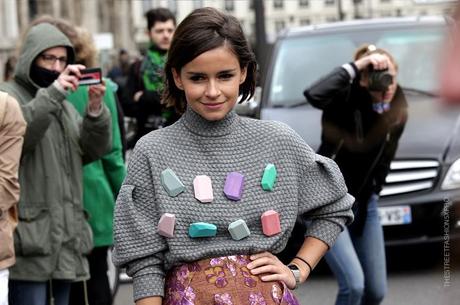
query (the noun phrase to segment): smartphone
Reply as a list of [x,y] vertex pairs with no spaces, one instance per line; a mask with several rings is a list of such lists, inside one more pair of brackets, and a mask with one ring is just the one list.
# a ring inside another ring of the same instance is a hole
[[102,81],[102,73],[101,68],[87,68],[89,69],[80,70],[81,77],[79,79],[79,85],[91,85],[100,84]]

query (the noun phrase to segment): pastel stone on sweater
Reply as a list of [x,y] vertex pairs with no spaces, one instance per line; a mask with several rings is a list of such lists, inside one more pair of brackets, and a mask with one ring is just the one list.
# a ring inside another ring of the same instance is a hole
[[216,235],[217,231],[217,227],[213,224],[201,222],[197,222],[199,223],[192,223],[189,228],[189,236],[193,238],[206,237],[212,237]]
[[244,185],[244,176],[240,173],[236,172],[232,172],[227,175],[226,181],[224,187],[224,194],[225,194],[227,198],[237,201],[241,199]]
[[168,213],[164,213],[161,217],[158,224],[158,233],[163,236],[170,238],[172,238],[174,235],[175,219],[175,215],[173,214]]
[[269,211],[264,212],[261,217],[262,226],[263,232],[266,236],[272,236],[277,234],[281,232],[280,220],[278,212],[277,212],[273,210],[269,210]]
[[268,191],[273,191],[277,176],[277,173],[276,168],[274,164],[269,163],[265,168],[262,179],[261,183],[263,190]]
[[168,168],[161,172],[161,181],[162,185],[168,194],[169,196],[174,197],[185,191],[185,187],[183,183],[180,180],[172,169]]
[[195,198],[201,202],[205,203],[209,203],[213,201],[214,197],[213,195],[213,191],[211,179],[209,176],[204,175],[200,175],[195,177],[193,183],[195,195]]
[[234,240],[240,240],[249,236],[250,235],[250,231],[245,221],[241,219],[240,219],[233,222],[228,226],[228,230]]

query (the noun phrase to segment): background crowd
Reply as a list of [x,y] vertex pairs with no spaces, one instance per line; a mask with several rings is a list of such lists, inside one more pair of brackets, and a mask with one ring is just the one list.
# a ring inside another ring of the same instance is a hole
[[[107,277],[109,248],[113,245],[113,217],[115,201],[126,171],[125,154],[128,148],[133,148],[137,140],[148,132],[173,123],[178,117],[174,110],[161,105],[162,71],[176,24],[175,17],[168,9],[151,9],[146,15],[147,27],[151,43],[145,57],[132,60],[124,49],[119,52],[119,65],[114,66],[100,84],[87,86],[79,85],[79,78],[83,69],[98,67],[98,56],[95,45],[89,32],[64,20],[45,15],[35,18],[24,33],[16,56],[11,56],[5,64],[4,82],[0,84],[1,96],[1,193],[1,259],[0,270],[1,304],[112,304],[112,295]],[[124,113],[132,117],[136,124],[129,142],[126,137]]]

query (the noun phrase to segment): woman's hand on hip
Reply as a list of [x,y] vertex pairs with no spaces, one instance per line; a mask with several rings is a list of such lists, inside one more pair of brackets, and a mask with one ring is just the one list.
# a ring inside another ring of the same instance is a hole
[[272,281],[280,281],[284,282],[289,289],[294,289],[296,285],[296,281],[294,276],[291,270],[285,265],[274,255],[268,252],[264,252],[256,254],[249,256],[252,262],[247,265],[248,268],[253,275],[259,275],[261,280],[265,282]]

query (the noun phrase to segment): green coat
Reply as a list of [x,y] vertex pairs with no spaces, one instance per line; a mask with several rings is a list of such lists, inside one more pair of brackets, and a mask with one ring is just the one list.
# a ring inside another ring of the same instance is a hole
[[21,106],[27,126],[19,171],[19,180],[21,187],[19,207],[19,223],[14,235],[15,248],[17,260],[15,265],[10,270],[10,279],[17,280],[44,281],[51,279],[80,280],[89,278],[88,262],[85,256],[93,247],[91,228],[86,220],[82,202],[82,176],[83,164],[98,159],[110,150],[111,136],[111,124],[109,112],[105,106],[99,117],[81,116],[70,103],[65,100],[65,96],[53,85],[46,88],[39,88],[31,79],[29,73],[32,63],[39,54],[50,47],[65,46],[68,50],[68,57],[73,58],[73,50],[67,38],[51,24],[39,24],[31,29],[26,37],[16,68],[14,79],[11,83],[0,84],[0,90],[5,91],[17,99]]
[[[112,122],[112,150],[101,158],[84,166],[83,171],[83,197],[84,207],[89,215],[89,222],[92,228],[95,248],[96,247],[113,245],[113,217],[115,200],[126,173],[122,152],[121,136],[119,127],[114,88],[116,85],[106,78],[106,92],[104,96],[104,102],[111,114]],[[73,104],[79,113],[84,114],[86,108],[88,103],[88,86],[81,86],[73,93],[67,97],[68,101]]]

